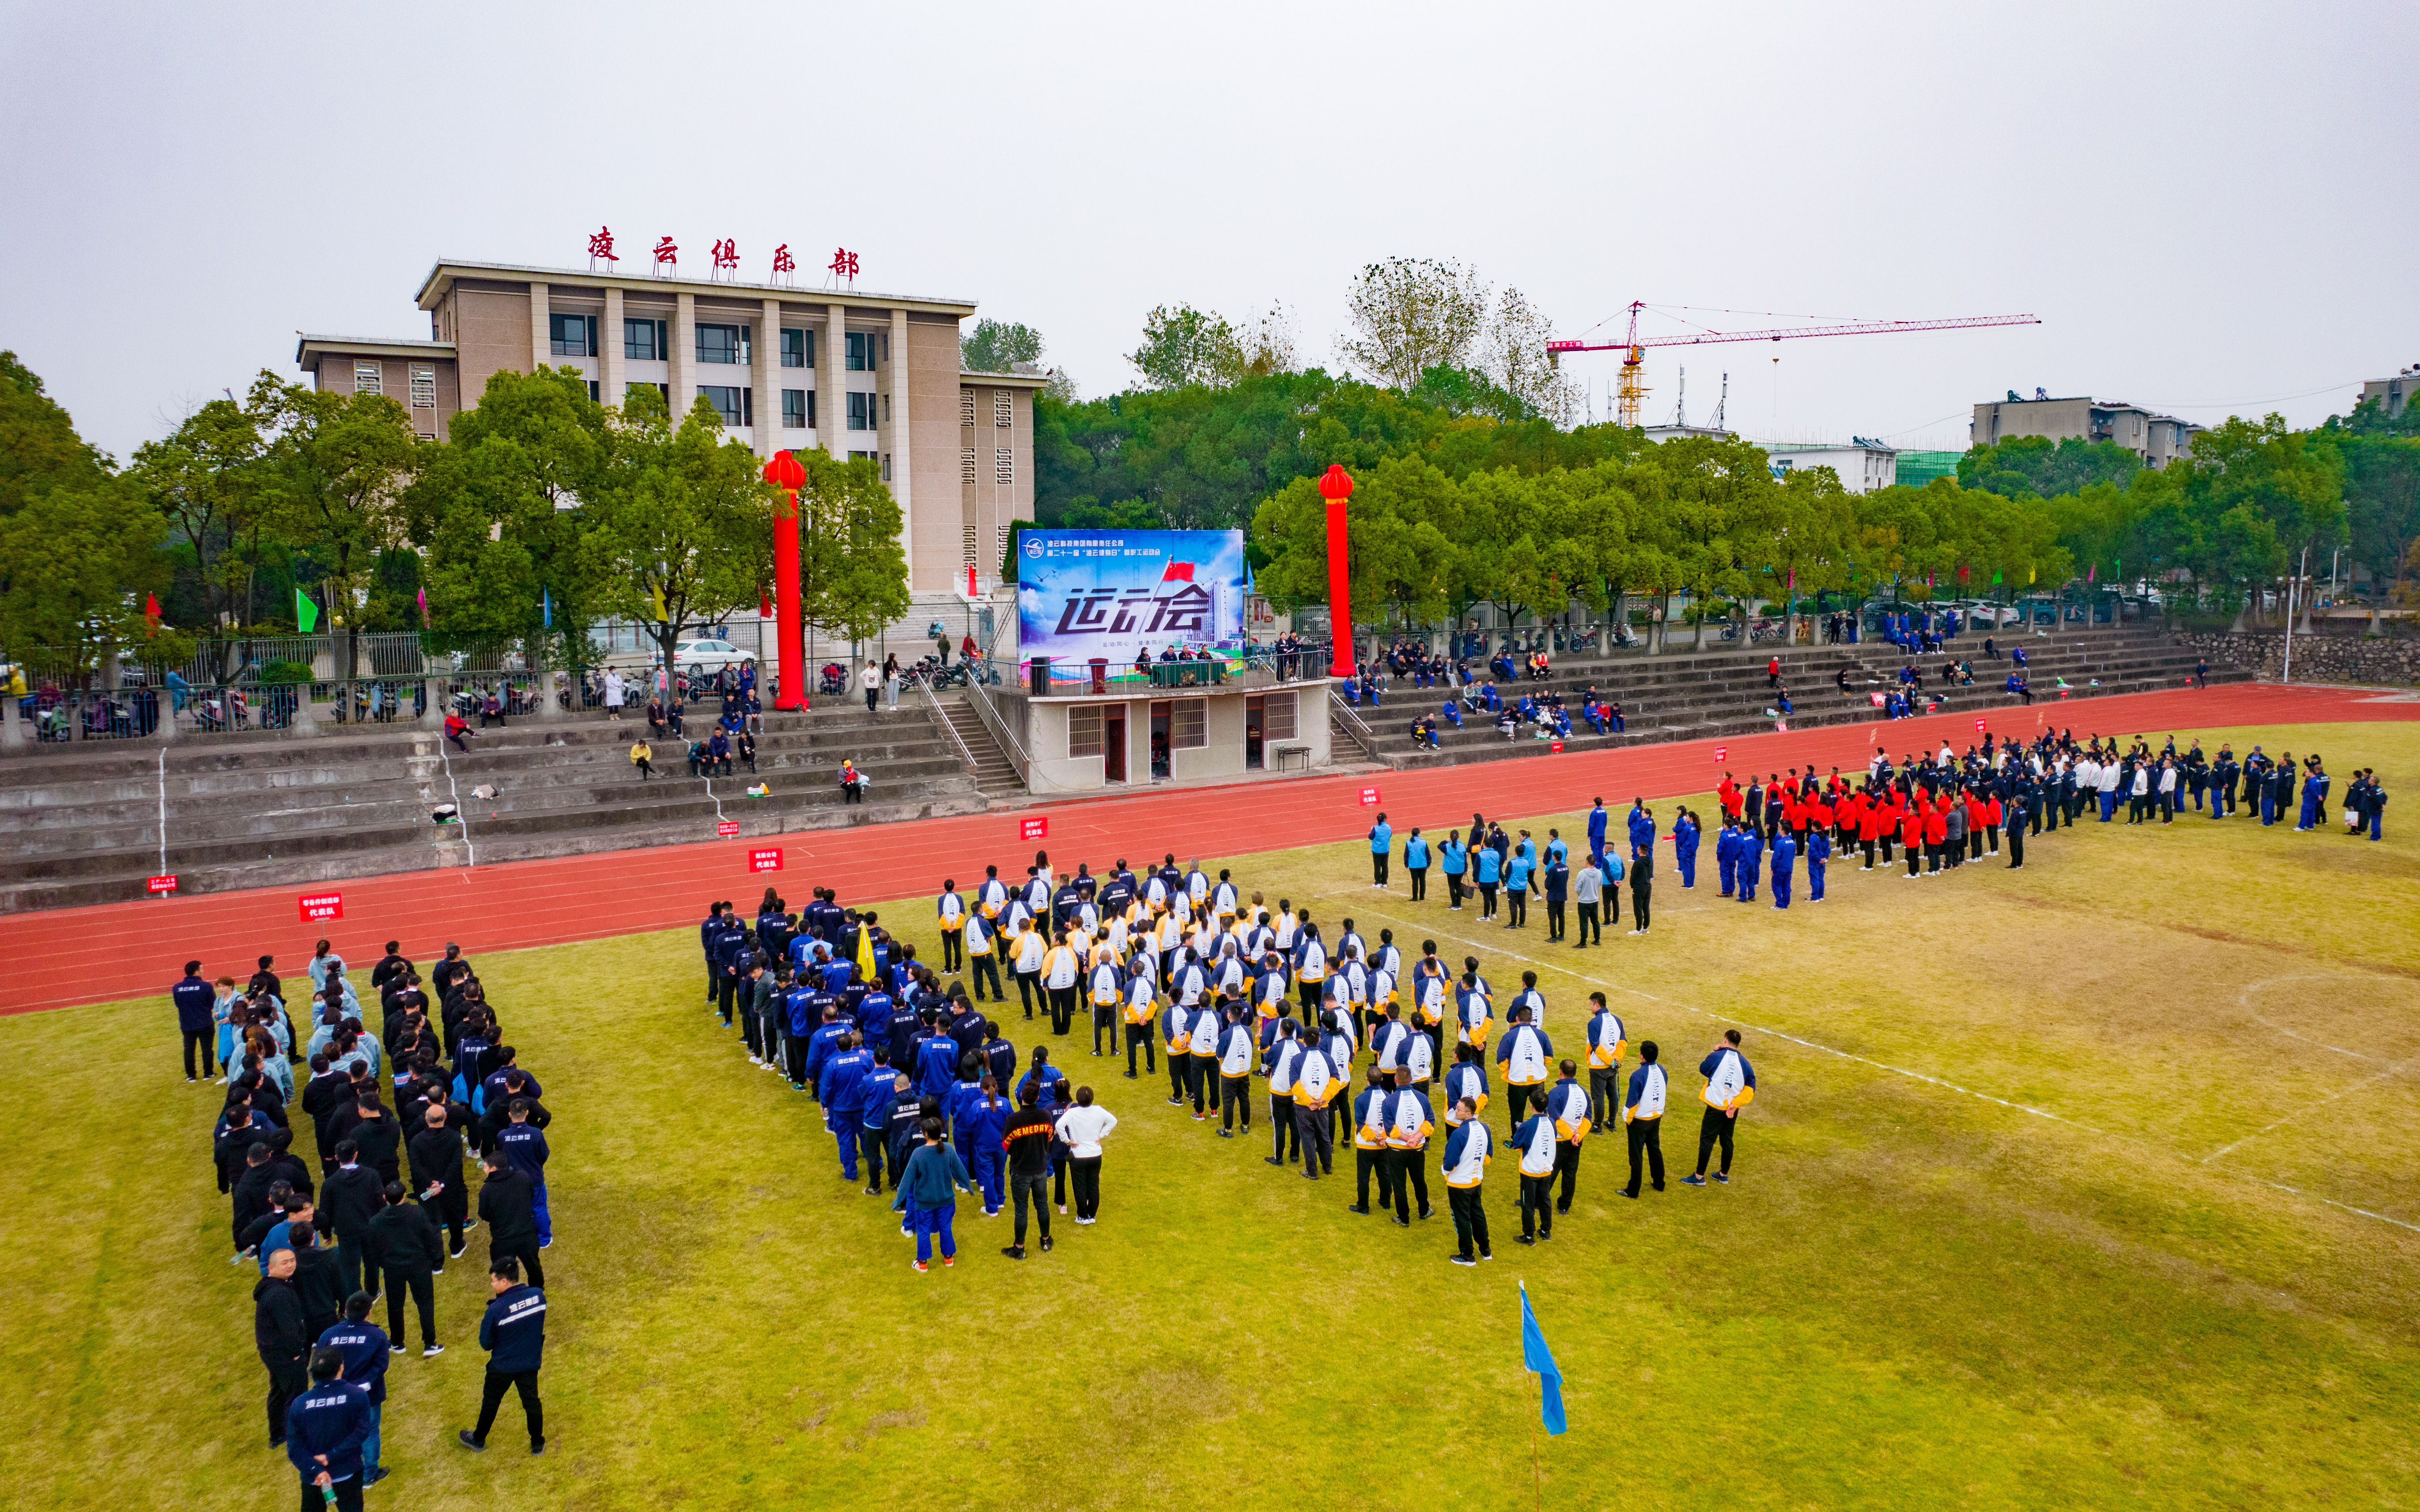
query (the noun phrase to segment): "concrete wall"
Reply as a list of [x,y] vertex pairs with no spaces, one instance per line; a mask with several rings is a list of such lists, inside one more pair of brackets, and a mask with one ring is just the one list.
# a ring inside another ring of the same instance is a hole
[[466,401],[474,405],[491,375],[502,370],[534,372],[535,362],[530,336],[531,301],[526,286],[488,285],[465,281],[457,285],[451,300],[458,366]]
[[[2293,681],[2400,687],[2420,687],[2420,640],[2330,633],[2307,635],[2297,633],[2292,640]],[[2253,671],[2264,680],[2278,680],[2284,673],[2285,639],[2280,631],[2235,633],[2197,632],[2178,634],[2176,640],[2214,663]]]
[[[1125,707],[1127,738],[1126,788],[1146,789],[1151,785],[1151,711],[1155,702],[1179,700],[1137,696],[1124,699],[1035,701],[1013,697],[1002,699],[1003,711],[1025,709],[1024,739],[1032,761],[1032,790],[1038,794],[1094,791],[1118,786],[1104,780],[1104,758],[1067,756],[1070,709],[1117,702]],[[1249,778],[1245,748],[1248,697],[1255,695],[1240,690],[1204,695],[1204,745],[1198,748],[1171,750],[1171,780],[1189,781]],[[1296,695],[1296,732],[1293,739],[1269,743],[1308,746],[1312,766],[1325,766],[1330,760],[1326,686],[1315,683],[1289,689]]]
[[893,485],[911,501],[908,547],[910,591],[944,591],[952,586],[962,562],[963,493],[959,462],[959,332],[954,319],[910,314],[905,325],[905,351],[894,343],[893,362],[908,396],[908,413],[893,417],[894,427],[903,427],[910,461],[906,479]]

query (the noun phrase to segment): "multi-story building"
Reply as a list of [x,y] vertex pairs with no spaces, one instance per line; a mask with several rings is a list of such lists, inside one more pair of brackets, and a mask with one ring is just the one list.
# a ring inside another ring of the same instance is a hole
[[406,404],[419,434],[440,440],[496,372],[567,366],[585,375],[592,397],[615,406],[638,384],[655,385],[680,416],[702,395],[721,414],[726,435],[768,458],[776,450],[823,447],[836,456],[876,458],[901,509],[911,592],[939,594],[962,585],[969,565],[986,588],[995,582],[1012,526],[1033,518],[1032,400],[1047,373],[969,373],[960,366],[959,322],[974,313],[974,301],[445,260],[433,267],[416,297],[431,324],[427,341],[302,334],[296,362],[324,390],[384,393]]
[[1770,467],[1777,479],[1792,471],[1821,467],[1832,467],[1845,492],[1863,494],[1891,487],[1897,481],[1897,450],[1876,441],[1855,437],[1851,444],[1824,443],[1807,444],[1760,443],[1767,454]]
[[2188,451],[2191,437],[2206,427],[2123,402],[2100,400],[2089,396],[2052,397],[2040,388],[2031,401],[2009,390],[2006,400],[1975,404],[1970,435],[1972,445],[1988,445],[2021,437],[2043,437],[2056,441],[2071,438],[2093,441],[2112,441],[2132,451],[2149,467],[2157,470]]
[[2365,381],[2359,397],[2362,402],[2378,401],[2381,405],[2384,415],[2389,418],[2399,417],[2415,394],[2420,394],[2420,363],[2399,371],[2393,378]]

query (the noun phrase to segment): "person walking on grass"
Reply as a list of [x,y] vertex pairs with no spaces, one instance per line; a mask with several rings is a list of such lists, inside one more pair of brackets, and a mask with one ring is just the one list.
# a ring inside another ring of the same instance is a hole
[[1019,1260],[1026,1258],[1027,1208],[1030,1199],[1034,1212],[1041,1250],[1047,1254],[1052,1248],[1048,1190],[1050,1147],[1055,1132],[1055,1119],[1039,1105],[1040,1088],[1030,1080],[1018,1088],[1018,1109],[1006,1124],[1001,1139],[1007,1160],[1014,1215],[1013,1243],[1001,1251],[1005,1257]]
[[1094,1103],[1094,1093],[1089,1086],[1076,1089],[1074,1104],[1060,1112],[1054,1126],[1058,1139],[1067,1147],[1067,1161],[1074,1190],[1075,1224],[1091,1227],[1097,1219],[1100,1204],[1100,1170],[1103,1157],[1102,1143],[1118,1125],[1116,1116]]
[[920,1126],[922,1141],[900,1170],[895,1205],[905,1211],[908,1226],[915,1235],[918,1253],[912,1268],[919,1273],[928,1273],[937,1237],[943,1267],[954,1266],[956,1248],[953,1228],[955,1211],[954,1194],[960,1190],[975,1196],[976,1189],[960,1157],[944,1143],[946,1127],[941,1118],[925,1118]]
[[[445,1253],[442,1238],[421,1202],[406,1201],[406,1189],[399,1183],[389,1183],[385,1193],[387,1204],[370,1223],[365,1241],[365,1257],[369,1270],[368,1288],[374,1300],[382,1288],[387,1298],[387,1332],[394,1353],[404,1349],[404,1306],[407,1294],[417,1308],[424,1345],[423,1357],[432,1357],[443,1351],[436,1339],[433,1277],[442,1274]],[[458,1148],[456,1181],[459,1179]]]
[[1683,1180],[1683,1183],[1703,1188],[1707,1183],[1706,1171],[1712,1150],[1719,1144],[1722,1159],[1713,1180],[1727,1185],[1733,1156],[1734,1135],[1738,1112],[1753,1099],[1756,1086],[1754,1072],[1739,1048],[1742,1041],[1738,1029],[1725,1030],[1723,1041],[1700,1062],[1700,1072],[1707,1080],[1700,1096],[1706,1106],[1702,1120],[1696,1174]]
[[1640,1066],[1631,1074],[1621,1116],[1628,1142],[1629,1181],[1621,1196],[1636,1200],[1640,1192],[1642,1153],[1652,1168],[1653,1190],[1665,1191],[1665,1166],[1660,1143],[1660,1128],[1667,1103],[1668,1074],[1658,1062],[1660,1051],[1655,1041],[1647,1041],[1640,1045]]
[[539,1286],[522,1283],[520,1268],[511,1256],[501,1256],[490,1264],[491,1299],[480,1325],[479,1342],[489,1353],[476,1427],[459,1431],[458,1441],[473,1451],[483,1452],[506,1390],[517,1390],[523,1410],[533,1455],[543,1454],[546,1443],[537,1381],[543,1361],[546,1299]]

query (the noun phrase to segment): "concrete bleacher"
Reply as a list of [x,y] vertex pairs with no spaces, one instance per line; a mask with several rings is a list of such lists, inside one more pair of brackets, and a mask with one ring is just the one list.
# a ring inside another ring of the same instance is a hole
[[[2003,685],[2012,664],[2005,654],[2020,639],[2012,631],[1997,637],[2002,659],[1987,659],[1979,634],[1949,641],[1947,654],[1913,656],[1885,642],[1786,648],[1765,645],[1694,651],[1682,646],[1661,655],[1623,654],[1607,659],[1558,661],[1546,681],[1502,684],[1506,702],[1515,703],[1523,691],[1561,693],[1575,723],[1566,749],[1604,748],[1773,730],[1777,704],[1767,679],[1767,663],[1777,656],[1794,706],[1791,728],[1879,720],[1869,695],[1894,688],[1901,663],[1914,663],[1925,675],[1924,694],[1944,711],[1983,714],[2024,706]],[[2178,687],[2192,675],[2197,656],[2161,630],[2126,628],[2024,636],[2036,709],[2099,696]],[[1406,769],[1545,754],[1550,746],[1526,726],[1509,742],[1496,728],[1493,717],[1466,711],[1462,730],[1438,721],[1439,748],[1433,750],[1408,733],[1415,717],[1441,709],[1445,689],[1419,689],[1397,678],[1382,692],[1380,706],[1356,708],[1368,734],[1343,720],[1343,733],[1378,763]],[[1621,705],[1625,731],[1593,735],[1578,715],[1583,694],[1589,687]],[[1939,670],[1952,658],[1973,663],[1974,685],[1945,687]],[[2212,683],[2250,681],[2249,671],[2211,667]],[[1844,666],[1852,675],[1846,696],[1834,680]]]
[[[511,860],[714,840],[719,817],[737,821],[743,837],[982,810],[988,805],[952,736],[921,702],[875,714],[846,703],[765,717],[755,775],[737,763],[731,778],[690,778],[682,740],[652,740],[659,778],[642,782],[628,760],[628,747],[646,731],[643,717],[613,723],[595,714],[518,717],[473,736],[470,755],[445,748],[440,730],[409,724],[338,727],[312,735],[270,733],[39,747],[0,760],[1,912],[141,898],[153,873],[175,873],[179,894],[284,885],[465,864]],[[844,806],[836,774],[843,758],[852,758],[872,780],[863,804]],[[461,823],[435,823],[434,810],[456,803]],[[772,790],[761,799],[744,792],[760,781]],[[692,734],[710,730],[710,717],[689,724]]]

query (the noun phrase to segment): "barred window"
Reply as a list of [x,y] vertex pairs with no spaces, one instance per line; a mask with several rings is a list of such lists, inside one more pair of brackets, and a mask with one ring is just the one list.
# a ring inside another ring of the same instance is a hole
[[963,527],[963,566],[973,567],[977,563],[977,527],[970,522]]
[[1264,738],[1270,741],[1290,741],[1296,736],[1296,693],[1286,692],[1268,694],[1264,701]]
[[436,378],[433,367],[415,366],[410,371],[410,406],[414,409],[433,409],[436,405]]
[[962,450],[962,483],[971,486],[977,481],[977,451],[973,448],[967,448]]
[[1171,747],[1175,749],[1199,749],[1206,747],[1206,699],[1187,699],[1173,701],[1171,722]]
[[1103,710],[1101,704],[1073,705],[1068,710],[1068,754],[1070,758],[1097,757],[1103,754]]
[[994,471],[996,483],[1005,485],[1014,484],[1014,461],[1012,449],[1002,447],[994,449]]
[[976,422],[976,404],[974,393],[971,389],[961,389],[961,424],[965,426],[972,426]]
[[382,368],[380,363],[368,361],[357,361],[354,365],[354,393],[359,393],[378,394],[382,393]]
[[1011,390],[995,390],[993,396],[993,411],[995,427],[1009,428],[1014,423],[1014,403]]

